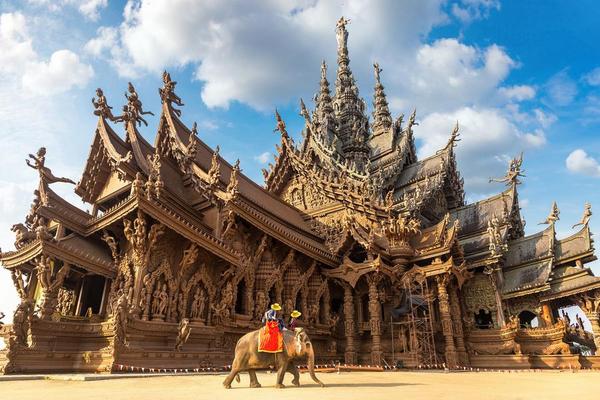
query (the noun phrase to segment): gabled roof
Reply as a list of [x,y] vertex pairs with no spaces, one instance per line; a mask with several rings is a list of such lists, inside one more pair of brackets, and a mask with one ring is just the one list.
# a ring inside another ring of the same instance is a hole
[[99,194],[114,168],[118,167],[122,168],[126,171],[133,171],[134,166],[130,164],[132,147],[118,136],[108,124],[104,118],[99,117],[94,137],[82,176],[75,189],[75,193],[79,195],[86,202],[93,203]]

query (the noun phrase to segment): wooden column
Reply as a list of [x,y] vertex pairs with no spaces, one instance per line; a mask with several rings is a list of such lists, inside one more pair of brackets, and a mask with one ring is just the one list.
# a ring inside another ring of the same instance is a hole
[[345,363],[350,364],[357,364],[357,355],[355,345],[355,329],[354,308],[355,308],[353,291],[349,284],[344,284],[344,317],[345,319],[344,324],[346,340],[345,359]]
[[493,288],[494,288],[496,304],[496,309],[497,313],[496,317],[497,325],[500,329],[506,325],[502,301],[500,293],[501,280],[502,278],[500,269],[495,269],[491,266],[486,266],[483,273],[488,275]]
[[590,294],[577,295],[574,300],[584,313],[590,322],[595,344],[597,349],[595,354],[600,356],[600,289]]
[[458,354],[458,358],[461,365],[465,366],[469,365],[469,360],[464,341],[463,318],[458,291],[458,287],[455,285],[451,285],[449,293],[451,313],[453,324],[454,339],[456,343],[456,349]]
[[444,274],[436,276],[438,296],[439,303],[440,317],[442,324],[443,333],[445,340],[445,351],[446,363],[449,368],[453,368],[458,365],[458,359],[455,344],[454,346],[453,327],[452,318],[450,312],[449,297],[447,291],[447,286],[450,275]]
[[546,303],[543,303],[542,306],[541,319],[543,320],[544,326],[552,326],[553,324],[552,310],[551,309],[550,304]]
[[381,306],[379,300],[378,284],[382,277],[377,273],[372,273],[367,277],[369,292],[369,313],[372,342],[371,351],[372,364],[377,365],[382,365],[381,333]]

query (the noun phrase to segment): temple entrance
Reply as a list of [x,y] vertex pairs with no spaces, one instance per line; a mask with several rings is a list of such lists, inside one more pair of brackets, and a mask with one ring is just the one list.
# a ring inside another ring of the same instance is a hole
[[105,279],[103,276],[95,275],[89,275],[84,277],[80,299],[78,316],[84,316],[90,312],[93,314],[100,314],[104,293],[105,283]]
[[538,318],[536,314],[530,311],[526,310],[525,310],[518,314],[520,328],[535,328],[539,326],[539,322]]

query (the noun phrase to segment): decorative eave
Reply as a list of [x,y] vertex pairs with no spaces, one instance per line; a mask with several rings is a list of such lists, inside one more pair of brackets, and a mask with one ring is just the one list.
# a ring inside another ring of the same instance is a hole
[[57,194],[46,185],[41,187],[41,192],[43,189],[42,197],[45,198],[45,202],[38,208],[37,213],[48,220],[53,220],[61,223],[67,228],[80,234],[84,234],[85,231],[92,218],[90,214],[82,210],[65,200]]
[[578,231],[570,236],[556,241],[555,246],[555,261],[556,265],[568,264],[580,260],[583,262],[590,262],[595,260],[593,241],[591,233],[588,224],[586,224]]
[[359,263],[354,262],[346,256],[338,267],[331,269],[326,269],[322,270],[322,273],[329,278],[342,280],[348,283],[354,288],[361,276],[365,275],[372,272],[384,274],[394,281],[397,279],[397,275],[394,269],[385,263],[380,256],[374,259]]
[[90,252],[83,250],[81,246],[75,243],[81,244],[84,239],[75,234],[73,234],[58,240],[36,240],[16,251],[3,253],[0,260],[5,268],[12,269],[31,262],[35,258],[41,255],[51,256],[62,260],[67,263],[80,266],[91,272],[110,278],[114,278],[116,271],[112,260],[108,252],[102,253],[90,254]]

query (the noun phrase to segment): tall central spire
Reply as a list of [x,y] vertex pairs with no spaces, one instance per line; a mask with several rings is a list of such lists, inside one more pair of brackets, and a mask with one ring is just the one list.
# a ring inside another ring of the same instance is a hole
[[348,63],[350,63],[347,44],[348,40],[348,33],[346,26],[350,21],[342,17],[338,21],[336,27],[337,51],[337,60],[338,66],[335,86],[336,90],[334,102],[334,109],[338,125],[337,135],[342,143],[342,149],[347,163],[353,165],[358,170],[364,172],[367,165],[370,151],[368,144],[369,129],[368,120],[365,114],[365,102],[359,98],[358,89]]

